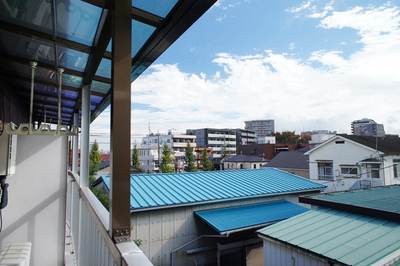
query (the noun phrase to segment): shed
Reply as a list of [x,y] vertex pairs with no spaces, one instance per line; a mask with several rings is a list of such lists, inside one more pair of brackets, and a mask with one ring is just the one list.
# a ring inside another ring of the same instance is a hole
[[264,265],[324,265],[390,265],[400,260],[400,206],[398,202],[400,194],[400,186],[392,186],[347,192],[327,194],[310,197],[301,197],[300,202],[310,203],[320,207],[265,228],[258,231],[259,236],[264,240]]
[[[244,261],[255,260],[262,261],[262,241],[257,237],[255,230],[293,216],[308,210],[305,206],[298,203],[298,196],[313,193],[318,193],[326,187],[320,184],[286,172],[271,168],[264,169],[158,174],[147,174],[131,175],[131,211],[132,237],[142,240],[141,248],[155,265],[182,265],[191,263],[195,261],[199,264],[205,264],[216,263],[216,260],[223,261],[238,257]],[[101,176],[95,185],[104,184],[109,187],[109,176]]]

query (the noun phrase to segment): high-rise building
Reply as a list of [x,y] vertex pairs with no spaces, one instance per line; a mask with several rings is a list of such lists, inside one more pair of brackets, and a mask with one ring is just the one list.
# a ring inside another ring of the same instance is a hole
[[255,132],[257,136],[257,137],[261,137],[270,135],[275,131],[274,126],[274,120],[270,119],[268,120],[257,120],[245,121],[245,130],[251,130]]
[[374,120],[366,118],[364,118],[360,120],[356,120],[351,123],[351,131],[353,135],[370,136],[377,136],[382,137],[380,136],[385,136],[385,133],[383,124],[379,124],[374,121]]

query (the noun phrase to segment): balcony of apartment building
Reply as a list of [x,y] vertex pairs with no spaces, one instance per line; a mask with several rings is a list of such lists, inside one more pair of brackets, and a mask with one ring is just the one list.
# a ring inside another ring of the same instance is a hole
[[[1,263],[27,264],[34,265],[152,265],[130,238],[130,177],[131,83],[207,10],[216,0],[193,0],[159,1],[103,0],[80,0],[51,1],[40,0],[36,1],[0,1],[0,119],[1,207],[2,222],[0,235]],[[110,137],[111,148],[110,197],[109,211],[103,207],[89,188],[89,145],[90,125],[108,106],[111,110]],[[78,149],[80,149],[80,159],[78,167]]]

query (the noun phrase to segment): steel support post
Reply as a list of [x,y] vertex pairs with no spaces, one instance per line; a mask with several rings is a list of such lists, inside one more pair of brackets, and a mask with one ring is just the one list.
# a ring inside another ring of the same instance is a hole
[[[79,138],[79,134],[77,134],[73,136],[72,157],[72,169],[73,173],[77,174],[78,172],[78,152]],[[74,113],[74,121],[73,125],[74,127],[77,126],[79,127],[79,113]]]
[[82,88],[82,100],[81,135],[81,146],[80,169],[80,187],[88,187],[89,183],[89,147],[90,125],[90,100],[91,86],[87,85]]
[[114,0],[112,11],[112,82],[111,105],[111,138],[110,145],[111,153],[110,194],[110,226],[109,235],[117,242],[130,241],[130,138],[131,100],[131,33],[132,18],[131,9],[131,0]]

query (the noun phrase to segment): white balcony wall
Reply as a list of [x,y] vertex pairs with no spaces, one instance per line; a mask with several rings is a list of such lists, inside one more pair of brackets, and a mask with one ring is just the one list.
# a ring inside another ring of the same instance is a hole
[[17,145],[17,162],[15,174],[8,177],[6,181],[9,185],[8,206],[2,210],[3,222],[3,229],[0,235],[0,249],[11,243],[28,241],[32,243],[30,266],[40,265],[64,265],[65,205],[67,171],[66,167],[67,153],[67,137],[55,136],[47,136],[19,135]]

